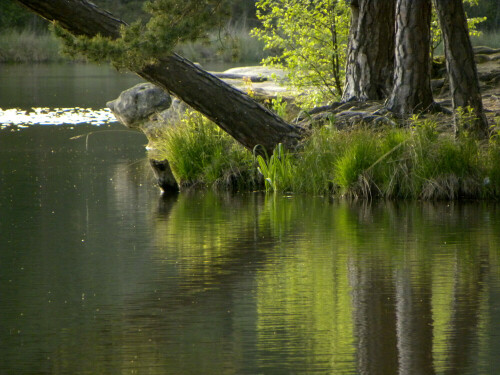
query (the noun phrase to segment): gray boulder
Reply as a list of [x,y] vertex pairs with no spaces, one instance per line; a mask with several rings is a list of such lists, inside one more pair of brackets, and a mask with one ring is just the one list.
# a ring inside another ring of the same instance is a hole
[[181,121],[184,117],[184,115],[189,106],[182,101],[176,98],[174,98],[170,107],[167,109],[161,112],[153,119],[167,125],[175,125]]
[[171,104],[169,108],[160,112],[156,112],[147,119],[141,122],[138,127],[147,137],[154,136],[166,128],[178,125],[184,117],[185,111],[189,108],[187,104],[177,98],[173,98]]
[[108,102],[107,105],[111,110],[119,122],[130,128],[140,128],[143,123],[149,120],[151,116],[156,114],[169,108],[172,102],[170,95],[160,88],[150,83],[140,83],[129,89],[123,91],[117,99]]

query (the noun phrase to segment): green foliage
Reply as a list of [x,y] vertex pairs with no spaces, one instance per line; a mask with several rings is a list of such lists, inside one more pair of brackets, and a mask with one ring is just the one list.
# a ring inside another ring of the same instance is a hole
[[285,118],[287,115],[287,109],[288,103],[278,94],[276,98],[271,100],[271,108],[276,114],[282,118]]
[[117,68],[137,68],[154,61],[171,52],[177,44],[198,39],[206,36],[206,32],[221,24],[222,20],[228,16],[225,0],[189,0],[185,1],[171,0],[151,0],[144,3],[144,9],[150,16],[149,20],[145,23],[140,20],[121,28],[121,37],[115,40],[98,35],[92,38],[82,36],[76,37],[61,29],[56,27],[56,33],[64,42],[64,52],[71,56],[82,54],[92,61],[110,60]]
[[496,0],[478,0],[474,1],[465,1],[464,3],[465,9],[468,15],[472,17],[484,17],[486,14],[488,17],[485,21],[481,23],[480,28],[483,30],[488,30],[491,32],[500,30],[500,3]]
[[342,93],[342,82],[343,78],[349,27],[349,6],[344,1],[322,0],[312,2],[308,0],[259,0],[257,4],[257,18],[262,22],[262,26],[252,30],[252,34],[264,42],[267,49],[272,51],[274,55],[263,60],[265,64],[282,68],[290,71],[288,76],[291,85],[301,89],[313,87],[318,88],[319,92],[313,95],[308,95],[307,98],[312,104],[339,97]]
[[155,152],[155,158],[168,159],[177,182],[182,186],[199,184],[206,186],[246,187],[251,188],[255,186],[257,178],[253,166],[253,159],[251,153],[236,142],[225,132],[197,112],[187,111],[186,116],[178,125],[169,127],[152,141]]

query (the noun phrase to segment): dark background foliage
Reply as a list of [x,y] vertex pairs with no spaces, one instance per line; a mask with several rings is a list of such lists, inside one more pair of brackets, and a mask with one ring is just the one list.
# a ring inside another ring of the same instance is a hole
[[[27,11],[12,0],[0,0],[0,30],[10,29],[40,31],[46,30],[47,23],[34,14]],[[120,18],[128,22],[141,18],[145,18],[147,15],[142,9],[145,0],[92,0],[95,4],[109,11]],[[230,0],[231,21],[245,23],[251,27],[256,24],[255,11],[255,4],[256,0]]]

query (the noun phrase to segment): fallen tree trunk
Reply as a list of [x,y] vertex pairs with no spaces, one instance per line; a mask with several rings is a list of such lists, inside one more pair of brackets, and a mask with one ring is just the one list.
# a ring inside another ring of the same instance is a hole
[[[147,65],[135,71],[141,77],[161,87],[210,119],[244,146],[250,150],[259,145],[270,155],[278,143],[282,143],[287,147],[291,147],[296,144],[303,134],[301,129],[288,123],[246,95],[176,54],[172,54],[160,59],[158,63]],[[81,35],[91,37],[100,35],[114,39],[120,36],[120,28],[126,24],[109,13],[100,9],[86,0],[53,0],[49,1],[33,0],[16,0],[22,5],[46,19],[59,25],[74,35]]]

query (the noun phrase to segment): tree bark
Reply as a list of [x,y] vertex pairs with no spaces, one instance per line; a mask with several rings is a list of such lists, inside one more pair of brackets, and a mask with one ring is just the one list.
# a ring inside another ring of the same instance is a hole
[[394,86],[386,107],[397,115],[404,117],[415,112],[429,109],[433,104],[430,76],[430,33],[431,11],[431,0],[397,0],[396,9],[396,36],[394,82]]
[[391,91],[394,65],[394,48],[395,10],[396,0],[357,0],[350,2],[351,8],[351,21],[346,72],[345,86],[342,101],[358,100],[362,101],[383,99],[387,97]]
[[[484,113],[473,49],[470,41],[466,17],[462,0],[436,0],[434,1],[443,35],[447,70],[448,72],[452,97],[453,107],[455,111],[459,108],[469,107],[473,109],[475,118],[472,122],[463,124],[479,136],[484,137],[488,135],[488,123]],[[455,130],[458,131],[457,127],[460,119],[455,118]]]
[[[175,54],[160,59],[158,63],[148,65],[135,71],[140,76],[173,94],[193,108],[203,114],[232,136],[245,147],[252,150],[259,145],[270,155],[278,143],[282,143],[287,147],[293,147],[302,136],[302,132],[300,128],[287,123],[282,119],[255,101],[247,95],[239,91],[207,72],[197,67],[189,61]],[[86,0],[53,0],[49,1],[35,0],[16,0],[21,4],[49,21],[56,22],[72,34],[92,37],[98,34],[111,38],[117,38],[120,34],[120,27],[127,25],[109,13],[100,9]]]
[[497,3],[496,14],[495,22],[494,25],[494,29],[496,29],[500,28],[500,3]]

